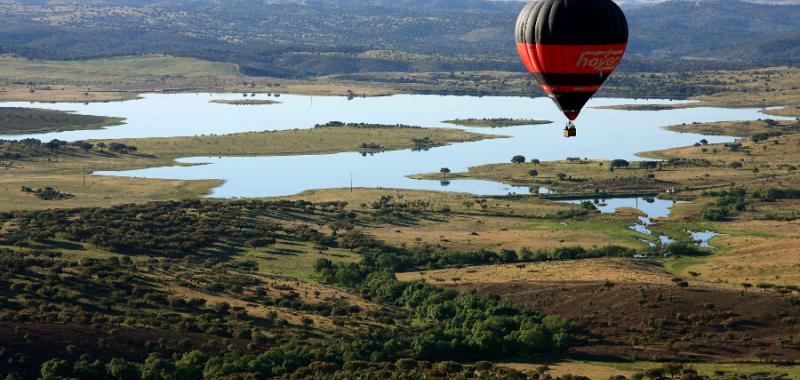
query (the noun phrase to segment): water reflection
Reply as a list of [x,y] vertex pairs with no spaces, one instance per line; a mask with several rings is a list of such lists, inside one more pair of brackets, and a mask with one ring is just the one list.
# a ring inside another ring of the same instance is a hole
[[696,232],[692,231],[688,231],[691,236],[693,241],[699,246],[703,248],[710,248],[714,249],[717,248],[710,244],[710,241],[714,238],[721,235],[713,231],[702,231]]
[[[621,208],[633,208],[642,211],[646,216],[647,221],[644,225],[651,225],[650,220],[669,216],[671,209],[675,204],[686,203],[686,202],[659,199],[650,197],[633,197],[631,198],[611,198],[605,199],[601,198],[591,200],[597,209],[603,213],[614,213]],[[587,200],[567,200],[561,202],[575,204],[581,204]]]

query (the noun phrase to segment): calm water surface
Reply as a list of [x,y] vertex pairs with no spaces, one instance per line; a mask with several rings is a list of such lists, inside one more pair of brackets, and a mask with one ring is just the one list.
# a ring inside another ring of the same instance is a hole
[[[241,94],[147,94],[141,99],[127,102],[82,104],[0,103],[1,106],[22,106],[74,111],[85,114],[125,117],[128,124],[105,129],[4,137],[72,140],[178,136],[305,128],[332,120],[354,122],[415,125],[429,127],[458,128],[441,122],[453,118],[525,118],[555,120],[556,124],[493,129],[475,128],[460,128],[465,130],[508,136],[503,138],[451,145],[420,152],[401,150],[365,156],[354,152],[332,154],[258,157],[187,157],[179,162],[204,165],[153,168],[126,172],[103,172],[95,174],[170,179],[223,179],[225,183],[213,191],[212,197],[259,197],[289,195],[312,189],[349,187],[351,182],[357,187],[370,187],[455,191],[484,195],[527,194],[528,187],[513,187],[489,181],[455,180],[443,185],[440,181],[411,180],[408,175],[439,171],[443,166],[455,171],[463,171],[472,166],[509,161],[512,156],[522,154],[529,159],[554,160],[575,157],[598,159],[637,159],[634,153],[692,144],[703,138],[713,143],[733,140],[729,137],[705,136],[665,131],[663,126],[685,123],[733,120],[752,120],[764,117],[757,109],[698,108],[658,111],[629,111],[594,109],[589,107],[622,104],[669,103],[663,100],[593,99],[578,121],[578,139],[564,139],[561,135],[564,117],[548,98],[403,95],[348,100],[343,97],[283,95],[278,105],[240,106],[208,103],[215,99],[242,99]],[[266,95],[258,95],[255,99],[267,99]]]

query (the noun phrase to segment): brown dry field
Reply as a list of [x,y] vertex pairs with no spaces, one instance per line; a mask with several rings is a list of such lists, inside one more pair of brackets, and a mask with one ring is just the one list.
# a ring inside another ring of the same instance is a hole
[[687,261],[678,265],[676,273],[687,276],[689,272],[700,273],[700,278],[706,281],[727,283],[733,286],[739,286],[743,283],[757,284],[762,283],[780,285],[800,285],[800,224],[797,220],[789,221],[739,220],[719,225],[719,230],[725,234],[715,239],[714,243],[722,248],[712,256]]
[[683,133],[694,133],[706,135],[733,136],[744,137],[748,138],[756,134],[761,133],[777,132],[784,133],[795,133],[800,131],[800,124],[793,121],[770,121],[764,118],[763,120],[741,121],[728,121],[704,123],[696,123],[675,125],[666,127],[665,129],[676,132]]
[[550,370],[546,372],[552,376],[577,375],[590,377],[592,379],[604,380],[617,375],[622,375],[628,377],[634,374],[634,371],[619,369],[605,365],[592,363],[586,363],[570,361],[563,361],[565,362],[541,364],[515,363],[496,363],[496,365],[512,368],[520,371],[531,370],[536,370],[545,364]]
[[[545,186],[563,193],[576,194],[593,194],[596,189],[605,193],[646,191],[661,192],[668,188],[700,188],[725,186],[742,181],[762,179],[769,179],[774,173],[780,175],[788,173],[788,170],[777,170],[757,175],[747,171],[747,167],[740,169],[733,169],[721,162],[710,167],[666,168],[659,170],[637,169],[635,161],[632,168],[609,170],[610,161],[584,161],[580,163],[573,163],[566,161],[552,161],[539,164],[526,163],[522,164],[492,164],[469,168],[469,172],[450,174],[446,176],[436,173],[414,176],[416,178],[441,179],[450,179],[469,178],[491,180],[519,186]],[[560,180],[557,175],[562,173],[572,179]],[[539,172],[535,178],[529,174],[532,169]]]
[[[369,209],[371,204],[388,195],[398,202],[424,201],[429,204],[427,214],[413,223],[396,223],[389,220],[385,223],[365,227],[364,231],[390,244],[411,247],[433,247],[439,250],[454,250],[471,251],[482,250],[499,251],[503,249],[520,250],[524,248],[535,250],[571,246],[594,248],[612,244],[630,247],[641,247],[640,236],[627,228],[640,214],[637,210],[622,209],[615,214],[596,214],[574,221],[563,221],[555,215],[559,212],[573,210],[576,206],[530,197],[507,198],[499,197],[480,198],[465,194],[389,189],[371,189],[355,188],[352,192],[348,189],[314,190],[281,199],[304,200],[317,202],[336,201],[348,202],[348,207],[357,210]],[[484,207],[475,202],[483,202]]]
[[726,90],[710,95],[699,96],[691,98],[700,102],[678,105],[667,105],[656,107],[649,105],[627,105],[606,107],[610,108],[634,110],[639,109],[667,109],[701,107],[753,107],[757,108],[776,107],[781,108],[765,110],[766,114],[778,116],[800,116],[800,68],[794,67],[774,67],[757,69],[736,71],[716,71],[669,73],[629,73],[624,75],[657,85],[660,81],[668,81],[674,84],[684,84],[688,86],[702,86],[713,82],[715,88],[722,87]]
[[410,247],[433,246],[443,250],[466,251],[486,250],[497,251],[505,249],[519,251],[525,248],[536,250],[550,250],[554,248],[580,246],[586,248],[594,248],[611,244],[632,247],[642,246],[631,239],[620,238],[598,231],[563,228],[557,221],[533,222],[523,218],[468,216],[451,216],[443,221],[422,221],[419,225],[407,226],[379,226],[366,228],[365,231],[390,244]]
[[601,282],[610,281],[616,283],[630,283],[635,284],[644,283],[664,285],[670,284],[673,276],[663,268],[646,261],[613,258],[615,259],[597,259],[520,264],[492,265],[445,269],[420,272],[400,273],[397,277],[403,281],[422,280],[439,285],[477,284],[498,283],[518,283],[522,284],[535,283],[570,282]]
[[[370,207],[371,203],[378,201],[385,196],[391,196],[395,201],[404,202],[413,202],[420,201],[429,203],[429,211],[440,211],[448,208],[453,214],[466,215],[507,217],[529,217],[533,218],[542,217],[562,211],[569,210],[573,206],[543,200],[533,197],[477,197],[472,195],[461,193],[380,188],[356,188],[350,189],[346,188],[309,190],[297,195],[279,198],[279,199],[304,200],[316,202],[342,201],[347,202],[349,208],[357,209]],[[484,201],[486,205],[485,210],[477,203]]]
[[569,318],[589,330],[593,337],[584,345],[577,348],[575,353],[654,360],[753,360],[765,353],[776,359],[793,359],[800,355],[800,343],[793,340],[800,316],[800,308],[790,306],[785,295],[755,290],[743,291],[736,287],[690,278],[688,287],[683,288],[676,285],[670,272],[654,263],[629,259],[597,259],[576,261],[510,265],[484,266],[399,274],[401,280],[423,279],[436,285],[454,288],[464,292],[475,291],[500,295],[528,308]]
[[800,157],[800,152],[797,148],[800,143],[800,134],[797,133],[800,123],[796,122],[782,122],[775,126],[770,126],[765,122],[724,122],[716,123],[669,127],[694,132],[713,131],[713,135],[719,133],[733,135],[744,132],[749,135],[760,132],[775,132],[792,131],[796,133],[773,137],[765,141],[755,142],[748,139],[740,139],[741,147],[738,151],[734,151],[721,144],[702,146],[679,147],[655,152],[643,152],[639,156],[658,159],[682,158],[687,159],[702,159],[727,163],[736,162],[743,162],[745,168],[766,168],[768,173],[777,170],[779,165],[795,165]]
[[[163,164],[170,162],[143,155],[118,155],[111,157],[76,152],[75,154],[44,158],[35,160],[5,161],[0,168],[0,200],[0,211],[58,208],[93,207],[162,200],[182,199],[207,195],[213,187],[219,186],[221,182],[217,180],[192,181],[168,180],[98,176],[90,175],[95,170],[127,170],[146,167],[159,163]],[[42,201],[32,195],[19,191],[22,186],[34,188],[54,187],[60,191],[75,195],[74,198],[56,201]]]
[[73,103],[96,102],[108,102],[132,100],[139,97],[139,93],[135,92],[108,90],[89,90],[85,87],[72,85],[35,87],[32,92],[29,86],[4,86],[0,91],[0,101],[29,102],[64,102]]

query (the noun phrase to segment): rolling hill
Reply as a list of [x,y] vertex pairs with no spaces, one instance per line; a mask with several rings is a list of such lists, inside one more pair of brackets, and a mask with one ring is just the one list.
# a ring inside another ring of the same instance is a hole
[[[14,0],[2,0],[0,6],[5,21],[0,25],[0,51],[36,58],[67,59],[158,53],[164,53],[237,63],[249,74],[297,77],[320,74],[394,71],[520,70],[512,40],[514,22],[521,5],[519,1],[451,0],[371,0],[367,2],[351,0],[269,0],[265,1],[239,0],[226,1],[212,0],[91,0],[86,2]],[[759,4],[735,0],[672,1],[624,0],[631,30],[630,55],[623,70],[662,70],[677,65],[706,68],[781,65],[796,65],[800,60],[800,25],[796,21],[800,15],[800,5]],[[396,52],[384,56],[374,51]],[[797,4],[793,0],[777,2]]]

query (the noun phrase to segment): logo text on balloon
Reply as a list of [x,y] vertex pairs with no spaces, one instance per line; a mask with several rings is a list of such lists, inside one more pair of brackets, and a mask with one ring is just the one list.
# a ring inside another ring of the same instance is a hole
[[616,67],[624,55],[624,50],[615,50],[600,51],[583,51],[578,58],[576,67],[581,67],[590,68],[597,71],[610,71],[616,68]]

